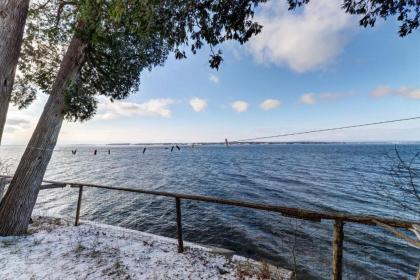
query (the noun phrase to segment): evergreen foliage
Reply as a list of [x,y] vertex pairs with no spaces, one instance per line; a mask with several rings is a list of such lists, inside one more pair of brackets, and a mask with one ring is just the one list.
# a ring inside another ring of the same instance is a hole
[[[262,27],[253,20],[254,12],[258,5],[268,0],[38,0],[33,3],[29,12],[18,72],[11,101],[23,109],[34,100],[37,90],[49,94],[67,45],[74,35],[78,36],[88,43],[85,60],[76,81],[70,81],[66,95],[66,119],[74,121],[84,121],[93,117],[97,106],[96,95],[107,96],[111,101],[125,98],[139,88],[141,71],[163,64],[172,52],[178,60],[186,58],[188,50],[194,54],[205,45],[209,46],[211,51],[209,61],[210,67],[218,69],[223,60],[221,49],[214,49],[225,41],[234,40],[242,44],[261,31]],[[420,0],[403,1],[399,0],[343,0],[343,8],[347,13],[361,15],[360,24],[365,27],[374,26],[377,18],[388,18],[395,15],[401,23],[399,32],[400,36],[406,36],[419,27],[420,11]],[[311,0],[287,0],[291,11],[307,3]]]
[[78,36],[88,45],[81,70],[75,81],[69,81],[68,88],[65,94],[66,106],[66,119],[74,121],[83,121],[91,118],[95,113],[97,105],[96,96],[102,95],[114,100],[126,98],[129,94],[137,90],[140,83],[140,72],[163,64],[172,52],[178,60],[186,58],[187,48],[194,54],[205,45],[209,45],[211,51],[209,63],[212,68],[218,69],[222,61],[221,51],[213,49],[225,41],[234,40],[242,44],[261,31],[261,26],[253,20],[254,11],[258,4],[267,0],[76,0],[72,1],[56,0],[46,0],[33,4],[28,17],[26,31],[19,66],[20,71],[18,75],[12,101],[22,107],[27,106],[35,97],[37,90],[49,94],[67,45],[73,36]]
[[[407,36],[420,26],[420,0],[343,0],[343,4],[342,7],[348,14],[361,15],[362,17],[359,21],[360,25],[364,27],[373,27],[379,18],[386,20],[389,18],[396,16],[397,21],[401,22],[399,29],[399,35],[402,37]],[[289,4],[289,9],[293,10],[312,1],[318,1],[316,0],[287,0]]]

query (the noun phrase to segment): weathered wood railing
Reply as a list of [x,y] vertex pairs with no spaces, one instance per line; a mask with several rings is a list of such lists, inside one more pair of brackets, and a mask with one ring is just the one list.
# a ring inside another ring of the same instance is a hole
[[[79,225],[80,214],[82,203],[83,188],[93,188],[109,190],[161,196],[174,198],[176,207],[177,236],[178,242],[178,252],[182,253],[184,250],[182,233],[181,200],[188,200],[235,206],[245,208],[275,212],[287,217],[318,222],[322,220],[333,220],[333,234],[332,245],[333,249],[332,262],[332,269],[331,280],[342,280],[343,252],[344,228],[345,223],[356,223],[374,226],[381,224],[393,227],[408,229],[412,228],[413,224],[420,224],[420,221],[412,221],[386,218],[374,216],[358,215],[354,215],[346,213],[332,212],[321,212],[310,210],[280,206],[259,204],[237,200],[225,199],[207,196],[185,194],[169,192],[165,192],[142,189],[115,187],[95,184],[68,182],[61,182],[45,180],[40,190],[47,189],[62,188],[68,186],[79,189],[78,194],[75,222],[75,226]],[[10,181],[11,176],[0,176],[0,191],[1,189],[1,183],[5,184]]]

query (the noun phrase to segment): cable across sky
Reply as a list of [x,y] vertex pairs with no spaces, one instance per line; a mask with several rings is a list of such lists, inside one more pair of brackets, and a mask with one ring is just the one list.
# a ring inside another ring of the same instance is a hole
[[245,142],[259,140],[269,139],[283,137],[291,136],[308,134],[315,133],[331,131],[347,129],[361,127],[380,125],[384,124],[400,122],[415,120],[420,119],[420,116],[416,116],[414,117],[398,119],[383,121],[368,123],[352,125],[338,127],[322,129],[312,130],[299,132],[280,134],[268,136],[259,137],[229,141],[230,143],[241,142]]
[[[242,142],[248,142],[252,141],[268,139],[284,137],[292,136],[309,134],[323,132],[341,130],[354,128],[371,126],[387,124],[392,123],[402,122],[414,120],[420,120],[420,116],[416,116],[412,117],[390,120],[376,122],[359,124],[344,126],[336,127],[332,128],[320,129],[304,131],[290,133],[286,133],[259,137],[242,139],[230,141],[229,142],[226,138],[227,144],[230,144]],[[56,152],[59,151],[68,151],[66,150],[61,150],[41,148],[39,147],[28,146],[26,147],[32,149],[47,150],[51,150]]]

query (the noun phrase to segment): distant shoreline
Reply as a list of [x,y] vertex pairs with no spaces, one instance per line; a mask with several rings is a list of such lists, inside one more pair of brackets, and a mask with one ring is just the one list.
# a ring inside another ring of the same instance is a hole
[[[231,145],[294,145],[292,144],[309,145],[313,144],[320,145],[346,145],[344,144],[353,145],[365,145],[369,144],[386,145],[397,145],[401,144],[406,145],[408,144],[413,145],[420,145],[420,140],[419,142],[411,141],[405,141],[407,142],[402,141],[398,142],[399,141],[381,142],[360,142],[340,141],[331,142],[325,141],[290,141],[286,142],[238,142],[228,143]],[[202,146],[209,145],[225,145],[225,142],[196,142],[192,143],[186,142],[174,142],[172,143],[115,143],[103,144],[109,146],[144,146],[167,145],[176,145],[174,144],[183,145],[198,145]]]
[[[286,142],[239,142],[229,143],[233,146],[252,145],[420,145],[420,141],[381,141],[361,142],[343,141],[341,142],[337,141],[333,142],[323,141],[290,141]],[[223,142],[165,142],[163,143],[116,143],[94,144],[58,144],[57,146],[112,146],[168,146],[175,145],[190,146],[194,145],[199,146],[224,145],[226,144]],[[2,144],[0,148],[5,147],[26,147],[26,144]]]

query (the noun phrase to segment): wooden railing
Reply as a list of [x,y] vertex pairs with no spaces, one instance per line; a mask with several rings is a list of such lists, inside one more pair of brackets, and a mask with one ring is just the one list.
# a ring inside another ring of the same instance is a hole
[[[342,280],[343,251],[344,227],[345,223],[356,223],[370,225],[374,226],[379,225],[387,225],[385,226],[407,229],[412,229],[413,224],[420,224],[420,221],[413,221],[387,218],[375,216],[358,215],[336,212],[322,212],[298,208],[294,208],[282,206],[259,204],[236,200],[216,198],[216,197],[156,191],[143,189],[115,187],[95,184],[68,182],[62,182],[43,180],[44,184],[41,186],[41,190],[48,189],[62,188],[69,186],[72,188],[78,188],[78,196],[75,220],[75,226],[79,226],[79,221],[84,188],[93,188],[142,194],[175,198],[178,247],[179,254],[184,252],[182,232],[182,223],[181,200],[185,200],[198,201],[219,204],[279,213],[284,216],[293,218],[319,222],[322,220],[333,220],[333,237],[332,245],[333,249],[332,262],[332,280]],[[3,185],[9,182],[12,176],[0,176],[0,192]],[[414,239],[414,245],[419,245]]]

